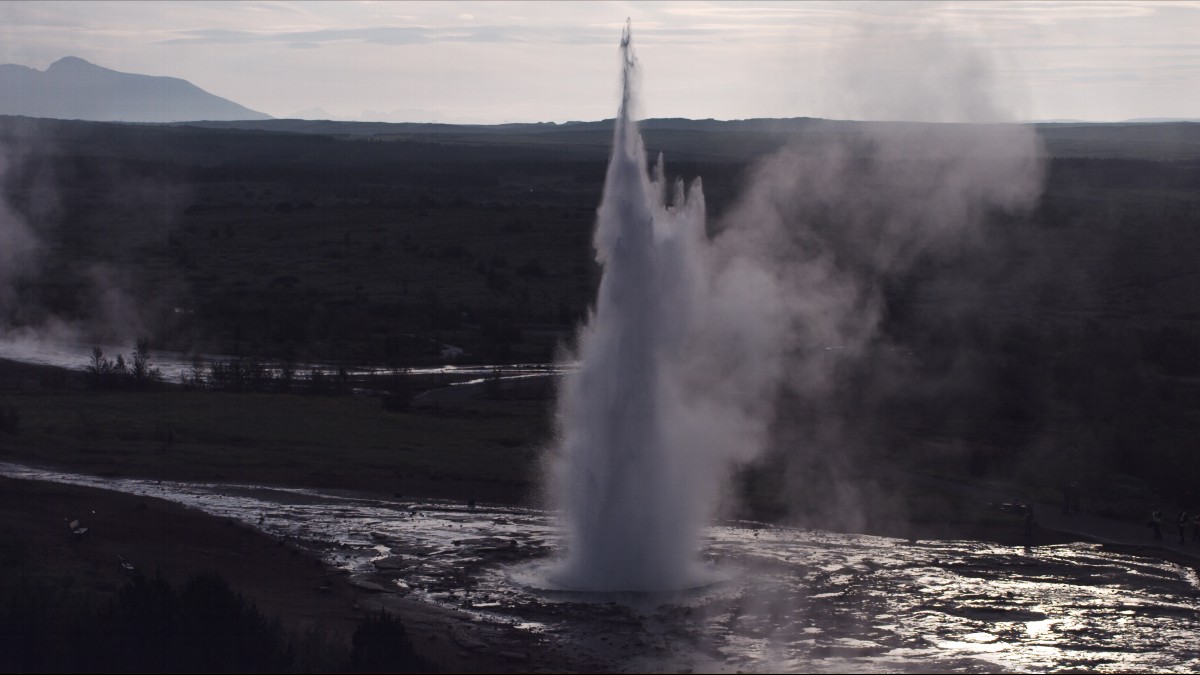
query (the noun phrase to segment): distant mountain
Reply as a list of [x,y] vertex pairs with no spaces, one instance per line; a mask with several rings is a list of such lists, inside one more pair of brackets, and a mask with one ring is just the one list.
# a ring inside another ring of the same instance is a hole
[[334,120],[340,118],[319,107],[315,107],[307,109],[293,112],[285,116],[284,119],[315,120]]
[[0,65],[0,114],[48,118],[100,121],[147,122],[170,122],[212,120],[267,120],[271,117],[209,93],[182,79],[120,72],[101,67],[75,57],[65,57],[53,63],[44,71],[13,64]]
[[1200,122],[1200,118],[1135,118],[1124,120],[1123,123],[1140,124],[1176,123],[1181,122]]

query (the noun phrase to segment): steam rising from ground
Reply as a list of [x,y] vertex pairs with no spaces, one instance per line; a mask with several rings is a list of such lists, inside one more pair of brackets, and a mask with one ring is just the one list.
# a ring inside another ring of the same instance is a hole
[[[27,121],[6,119],[0,140],[0,340],[7,355],[18,356],[46,344],[69,344],[80,342],[127,344],[147,331],[136,303],[124,289],[130,287],[128,271],[107,262],[73,260],[70,269],[54,265],[45,240],[46,231],[60,226],[64,211],[54,173],[55,139],[48,137]],[[56,284],[74,290],[74,297],[64,304],[83,307],[66,313],[46,302],[45,288]],[[117,177],[112,177],[112,186],[129,187]]]
[[34,258],[39,248],[40,242],[24,219],[5,198],[6,188],[14,162],[12,149],[0,144],[0,329],[7,327],[17,306],[15,283],[25,274],[34,268]]
[[[790,146],[754,167],[742,196],[707,237],[699,179],[687,191],[678,180],[668,190],[662,159],[651,173],[631,110],[636,102],[636,64],[627,29],[622,41],[623,94],[595,237],[597,257],[605,269],[595,309],[580,337],[580,372],[565,383],[559,401],[560,453],[553,468],[553,484],[570,529],[569,551],[552,579],[557,586],[600,591],[673,589],[706,581],[697,557],[700,532],[718,510],[731,468],[759,457],[774,444],[792,457],[817,457],[834,466],[856,428],[870,425],[865,406],[845,406],[832,395],[842,368],[880,350],[884,283],[921,259],[971,247],[986,216],[1029,208],[1039,196],[1042,175],[1037,138],[1031,128],[1008,125],[841,124],[816,122]],[[992,122],[996,106],[976,100],[953,111],[955,118],[982,110]],[[854,490],[833,488],[851,513]],[[986,87],[967,77],[973,100]],[[779,434],[776,417],[789,419],[788,434]],[[781,399],[805,408],[777,411]],[[956,100],[951,90],[928,101]]]

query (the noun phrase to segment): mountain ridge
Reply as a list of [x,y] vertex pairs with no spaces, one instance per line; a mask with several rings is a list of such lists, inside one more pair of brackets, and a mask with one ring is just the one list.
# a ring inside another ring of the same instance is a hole
[[44,71],[17,64],[0,64],[0,114],[57,119],[73,119],[86,121],[163,123],[205,121],[270,120],[270,116],[215,95],[181,78],[127,73],[99,66],[78,57],[66,56],[54,62]]

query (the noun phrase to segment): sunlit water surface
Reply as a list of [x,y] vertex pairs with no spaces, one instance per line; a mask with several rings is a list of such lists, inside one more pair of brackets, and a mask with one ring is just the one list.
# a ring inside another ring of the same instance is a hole
[[1101,550],[1096,544],[1069,544],[1028,549],[971,541],[911,541],[731,522],[709,529],[702,554],[722,581],[706,588],[666,595],[591,595],[538,590],[539,570],[557,552],[561,533],[548,513],[526,509],[433,502],[391,501],[329,491],[101,478],[0,464],[4,475],[100,487],[171,500],[296,541],[348,573],[357,584],[467,611],[477,620],[530,632],[545,654],[560,653],[606,669],[649,670],[688,667],[707,671],[844,670],[891,671],[1038,671],[1065,670],[1191,672],[1200,667],[1200,590],[1195,573],[1186,567]]

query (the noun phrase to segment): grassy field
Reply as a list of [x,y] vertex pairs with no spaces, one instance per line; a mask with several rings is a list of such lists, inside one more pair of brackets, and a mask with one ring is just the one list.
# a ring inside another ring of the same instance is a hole
[[544,403],[516,401],[481,401],[441,412],[386,412],[377,398],[358,396],[324,397],[252,393],[188,392],[175,390],[151,392],[70,392],[9,395],[0,402],[16,410],[21,423],[18,433],[0,434],[0,459],[48,464],[101,475],[245,482],[369,490],[388,494],[513,503],[536,498],[537,461],[549,437],[549,415]]

